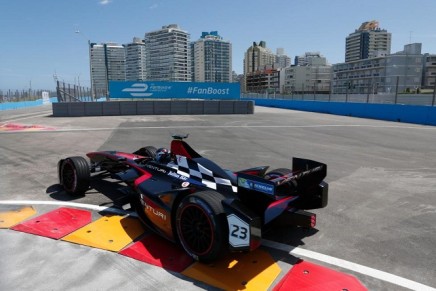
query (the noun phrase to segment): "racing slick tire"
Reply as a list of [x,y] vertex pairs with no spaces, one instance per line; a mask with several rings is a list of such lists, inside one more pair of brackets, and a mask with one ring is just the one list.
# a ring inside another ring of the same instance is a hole
[[82,157],[79,156],[75,157],[70,157],[60,162],[59,173],[59,180],[64,189],[67,193],[77,195],[81,195],[85,193],[89,188],[90,182],[90,170],[89,165],[86,159]]
[[133,154],[140,155],[145,157],[149,157],[153,159],[155,158],[157,149],[153,146],[145,146],[147,147],[143,147],[133,153]]
[[216,191],[202,191],[186,196],[180,203],[176,212],[176,225],[178,238],[182,246],[188,254],[196,260],[205,263],[210,262],[218,258],[228,248],[228,228],[225,213],[222,205],[223,195]]

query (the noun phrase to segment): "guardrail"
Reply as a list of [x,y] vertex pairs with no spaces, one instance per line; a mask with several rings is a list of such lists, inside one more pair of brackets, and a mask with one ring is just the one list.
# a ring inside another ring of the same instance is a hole
[[289,100],[312,101],[339,102],[352,103],[390,104],[417,105],[428,106],[435,106],[435,94],[393,94],[395,93],[387,94],[309,94],[311,93],[303,94],[277,94],[243,93],[240,98],[251,99],[249,98],[266,99]]
[[306,101],[298,100],[259,99],[254,98],[249,99],[254,101],[255,105],[262,106],[297,110],[323,113],[357,117],[411,123],[429,125],[436,125],[436,107],[432,106],[403,105],[397,104],[382,104],[360,103]]

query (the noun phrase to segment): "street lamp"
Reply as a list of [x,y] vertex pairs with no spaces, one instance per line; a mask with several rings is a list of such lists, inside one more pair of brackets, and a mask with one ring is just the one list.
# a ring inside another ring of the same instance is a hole
[[83,37],[84,37],[88,44],[89,62],[90,80],[91,100],[95,100],[94,99],[95,96],[93,88],[94,89],[92,76],[92,72],[91,55],[91,43],[88,37],[82,32],[78,29],[77,30],[76,28],[75,33],[80,35]]

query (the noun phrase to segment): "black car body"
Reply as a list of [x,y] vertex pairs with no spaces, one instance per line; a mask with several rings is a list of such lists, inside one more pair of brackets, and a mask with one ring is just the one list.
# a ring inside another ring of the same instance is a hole
[[252,251],[260,245],[263,230],[279,219],[286,220],[291,224],[309,227],[315,227],[316,215],[305,210],[326,207],[328,198],[328,184],[323,181],[327,172],[327,165],[315,161],[294,158],[292,169],[278,169],[267,172],[268,167],[264,166],[233,172],[222,168],[210,160],[201,156],[184,141],[182,136],[175,136],[173,140],[166,160],[157,159],[159,150],[151,146],[145,147],[133,153],[126,153],[114,151],[91,152],[87,154],[90,163],[83,157],[71,157],[59,160],[58,169],[60,183],[69,194],[82,194],[89,189],[90,180],[109,177],[124,182],[130,196],[130,202],[145,225],[167,239],[181,244],[187,253],[195,259],[203,262],[212,261],[225,251]]

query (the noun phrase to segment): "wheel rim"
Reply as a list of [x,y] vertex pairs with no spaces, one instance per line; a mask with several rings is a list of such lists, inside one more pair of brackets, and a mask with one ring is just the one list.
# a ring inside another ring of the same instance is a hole
[[180,228],[181,232],[180,235],[183,242],[190,250],[199,255],[207,253],[212,247],[213,239],[214,241],[213,227],[210,219],[206,212],[199,206],[190,204],[184,207],[181,213],[180,218]]
[[76,175],[74,167],[69,163],[67,163],[69,162],[65,163],[63,168],[62,171],[62,183],[64,187],[68,190],[72,190],[75,188],[76,184]]

